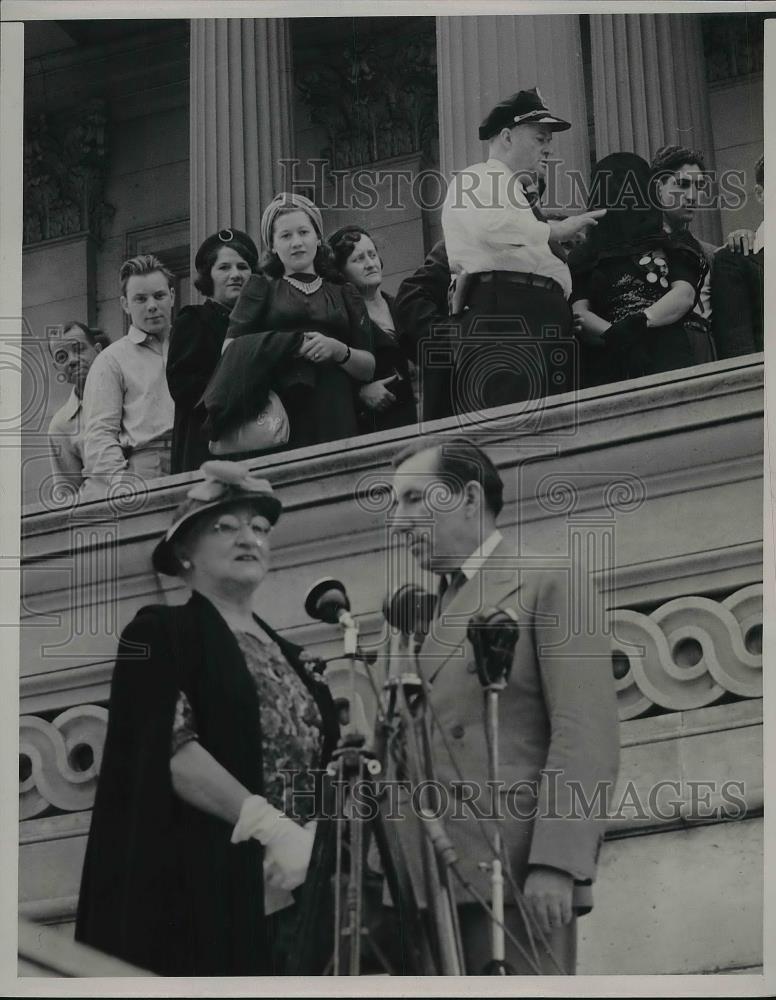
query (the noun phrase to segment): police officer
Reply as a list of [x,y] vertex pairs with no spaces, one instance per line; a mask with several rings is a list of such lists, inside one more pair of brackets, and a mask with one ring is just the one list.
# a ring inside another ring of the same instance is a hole
[[570,123],[550,113],[537,89],[520,91],[496,105],[480,126],[479,138],[488,142],[488,161],[468,167],[453,178],[442,210],[442,223],[451,272],[458,276],[450,327],[445,338],[435,337],[421,360],[425,391],[433,394],[432,416],[465,413],[538,398],[574,389],[574,347],[571,311],[567,301],[572,286],[564,252],[555,244],[574,238],[605,213],[600,209],[548,223],[526,194],[526,188],[545,170],[554,132],[570,129]]

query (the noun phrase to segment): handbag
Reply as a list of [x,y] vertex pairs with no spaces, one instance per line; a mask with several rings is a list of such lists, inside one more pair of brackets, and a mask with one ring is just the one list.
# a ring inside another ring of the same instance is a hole
[[287,444],[290,436],[290,426],[288,416],[282,402],[276,393],[270,389],[268,396],[268,403],[258,415],[217,440],[209,442],[209,449],[212,455],[226,455],[244,452],[254,452],[267,451]]

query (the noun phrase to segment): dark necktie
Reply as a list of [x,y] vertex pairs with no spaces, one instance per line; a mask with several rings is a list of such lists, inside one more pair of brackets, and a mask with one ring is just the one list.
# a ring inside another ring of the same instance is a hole
[[[542,222],[548,222],[539,204],[538,195],[534,192],[530,193],[526,193],[532,212],[536,219]],[[566,264],[568,255],[560,243],[554,239],[550,238],[548,242],[551,252],[559,259]]]
[[466,580],[465,574],[459,569],[451,573],[441,575],[438,590],[436,610],[437,618],[446,608],[454,598],[456,594]]

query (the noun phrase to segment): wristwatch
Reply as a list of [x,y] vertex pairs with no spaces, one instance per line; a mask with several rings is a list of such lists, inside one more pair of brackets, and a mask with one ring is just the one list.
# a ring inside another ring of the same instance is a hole
[[351,350],[350,346],[347,346],[346,353],[344,357],[336,363],[341,366],[345,364],[350,360],[351,354]]

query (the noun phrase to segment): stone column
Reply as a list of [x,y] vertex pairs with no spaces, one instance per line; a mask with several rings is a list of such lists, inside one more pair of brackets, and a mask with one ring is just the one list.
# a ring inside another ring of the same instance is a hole
[[[658,148],[667,144],[680,145],[703,151],[708,169],[713,170],[713,142],[701,31],[697,15],[594,14],[590,16],[596,156],[600,158],[612,152],[633,151],[649,160]],[[701,238],[717,244],[721,239],[719,211],[699,211],[692,230]]]
[[516,91],[537,86],[549,109],[572,123],[572,129],[554,136],[554,156],[562,161],[556,175],[557,191],[550,190],[559,204],[565,204],[570,188],[564,173],[570,169],[581,170],[586,178],[589,173],[589,148],[579,21],[578,15],[537,15],[487,16],[437,17],[437,59],[439,90],[440,168],[446,176],[486,157],[487,146],[478,139],[478,125],[494,105]]
[[260,244],[259,227],[262,209],[281,188],[285,176],[278,161],[293,154],[292,84],[293,78],[289,21],[281,18],[204,18],[191,20],[190,68],[191,118],[190,145],[190,211],[192,259],[204,237],[229,224],[246,231]]

